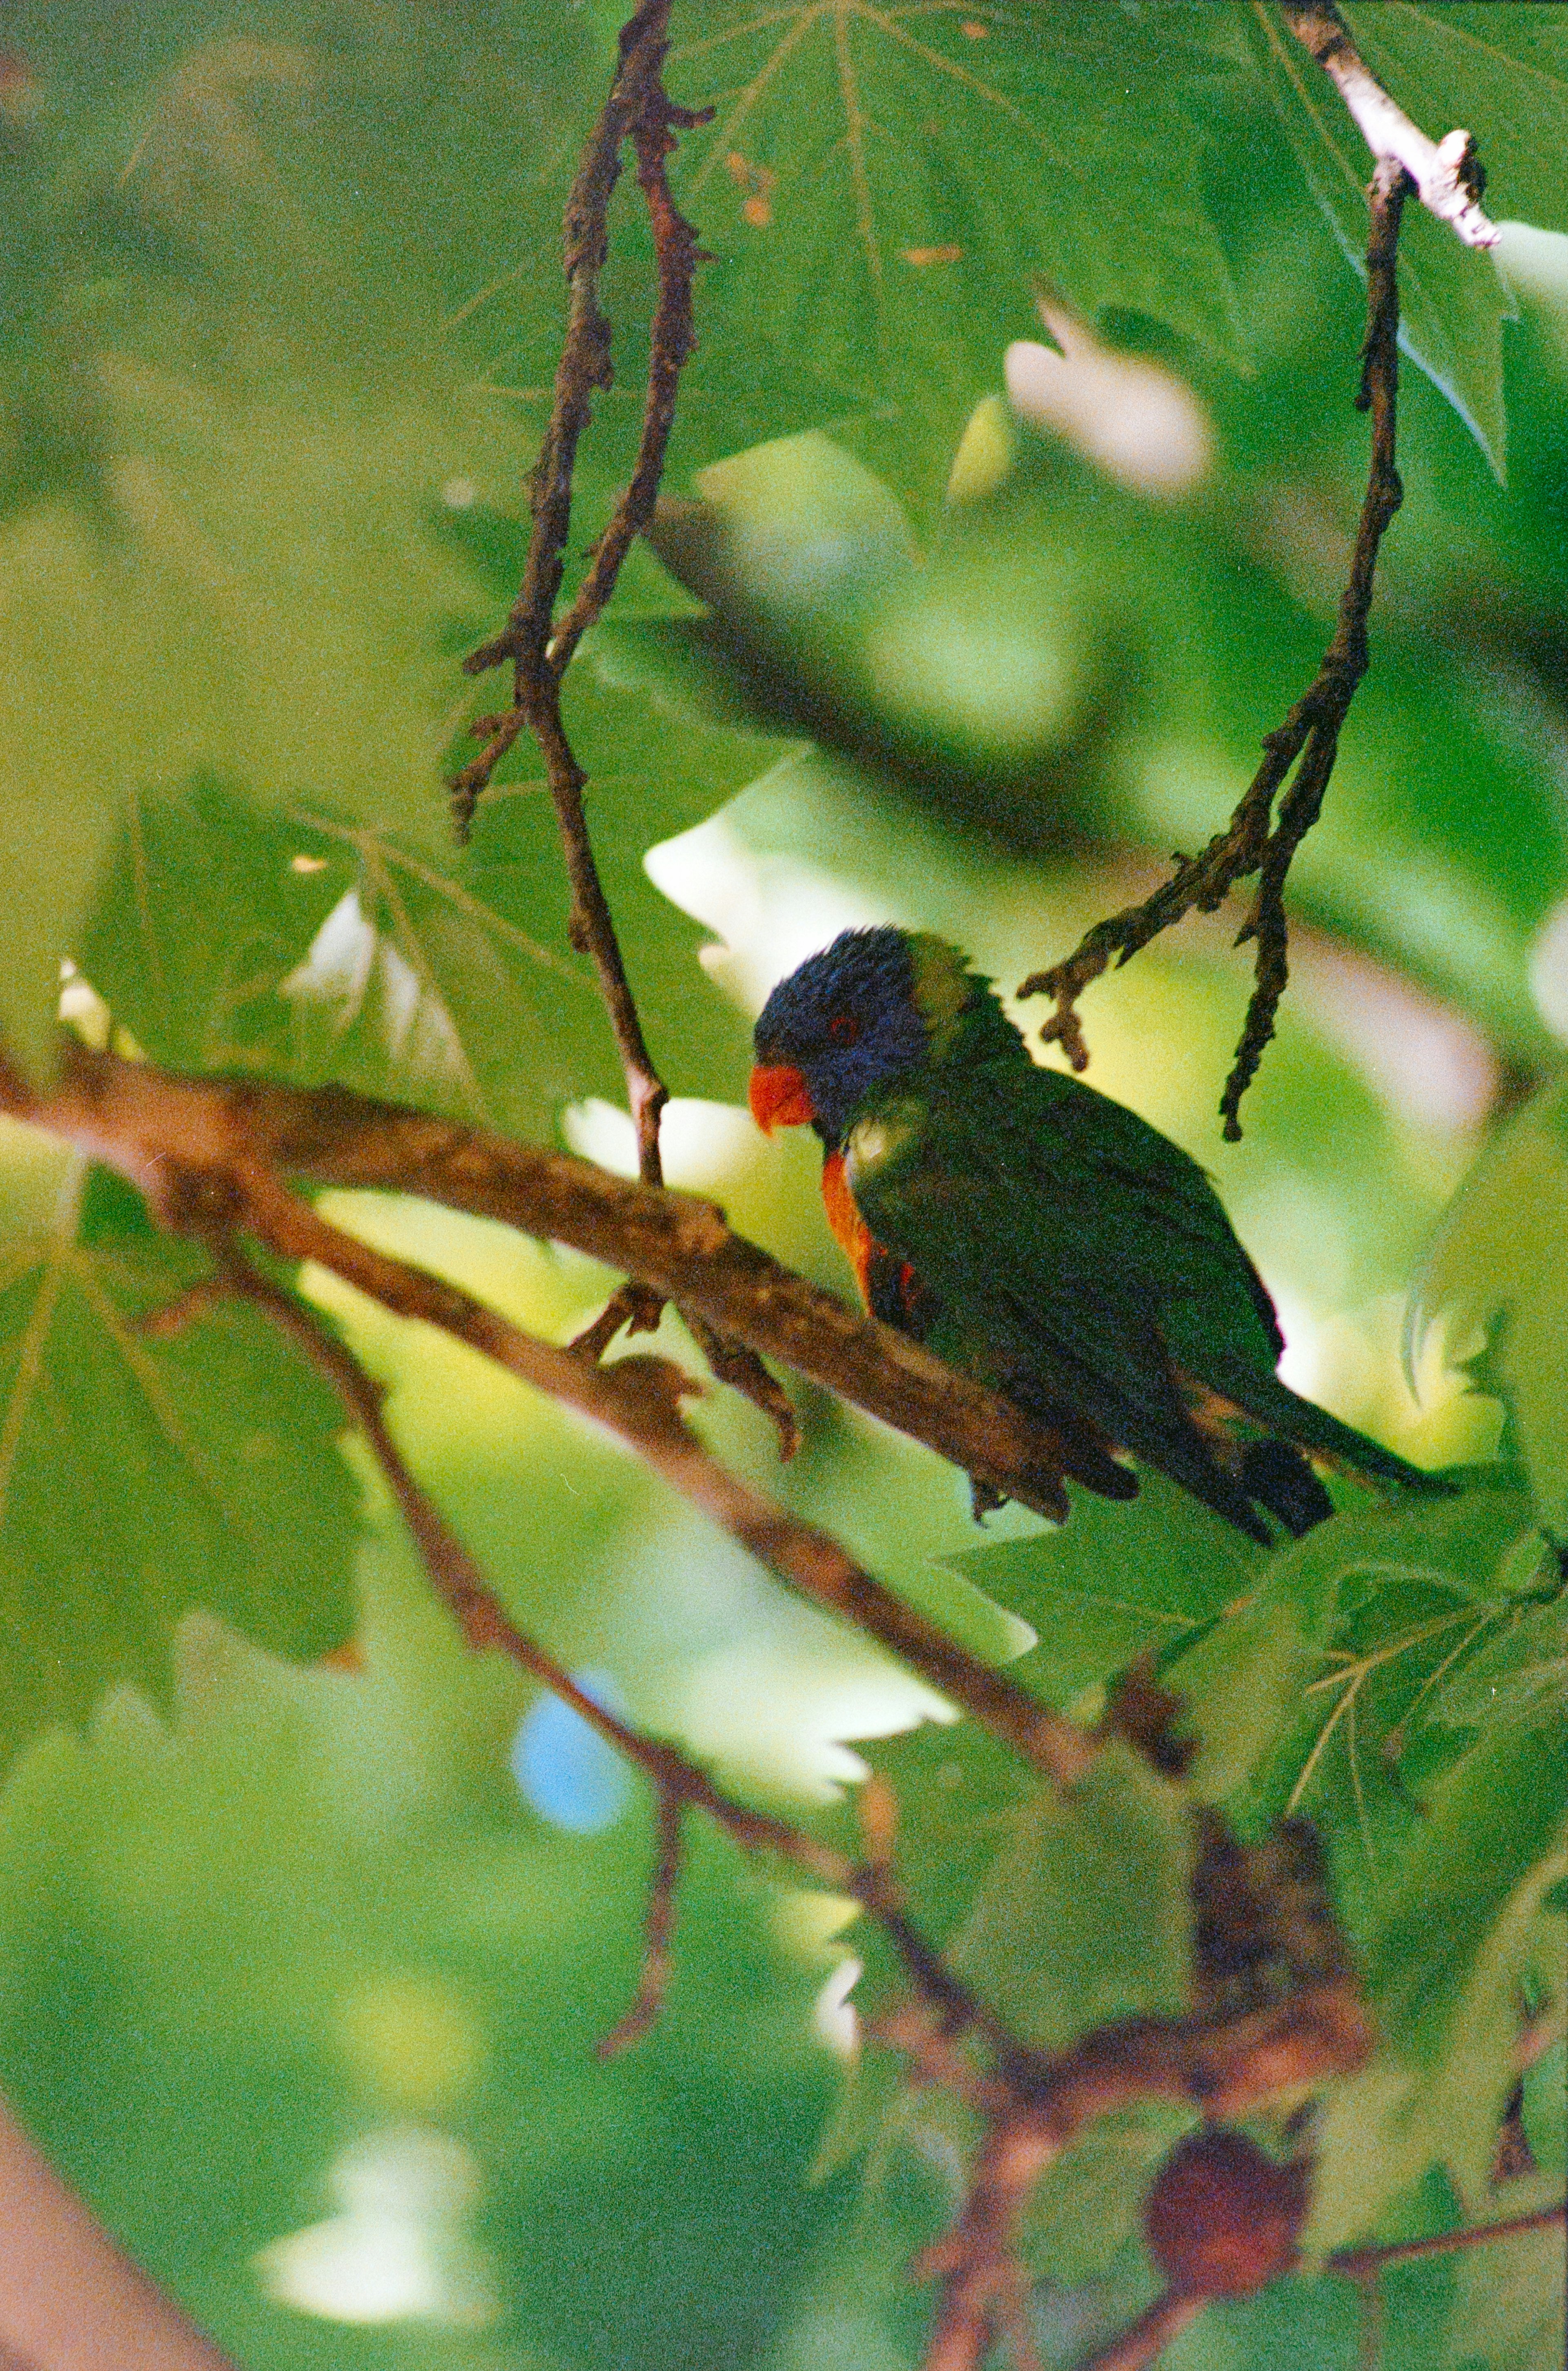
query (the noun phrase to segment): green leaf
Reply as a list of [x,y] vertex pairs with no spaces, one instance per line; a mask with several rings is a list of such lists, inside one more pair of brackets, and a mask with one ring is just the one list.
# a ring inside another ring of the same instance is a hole
[[0,1296],[0,1582],[5,1602],[0,1664],[0,1757],[50,1721],[82,1720],[108,1687],[129,1680],[165,1698],[175,1625],[193,1607],[222,1614],[262,1647],[309,1661],[342,1645],[354,1626],[352,1559],[357,1533],[355,1493],[336,1443],[343,1420],[336,1399],[261,1313],[228,1301],[194,1313],[177,1333],[149,1336],[144,1321],[184,1294],[210,1266],[200,1253],[156,1233],[130,1189],[8,1128],[4,1146],[13,1204]]
[[[1401,343],[1466,421],[1499,478],[1503,475],[1505,447],[1500,326],[1515,310],[1488,252],[1466,248],[1412,199],[1404,211],[1399,269]],[[1283,123],[1307,182],[1353,269],[1364,278],[1367,227],[1365,191],[1373,166],[1370,152],[1330,81],[1275,13],[1254,5],[1241,17],[1255,64]],[[1463,93],[1451,88],[1436,106],[1443,121],[1424,121],[1397,53],[1387,60],[1387,82],[1393,97],[1436,139],[1457,120],[1469,124],[1490,159],[1493,121],[1485,105],[1466,115]],[[1375,72],[1378,71],[1380,11],[1351,11],[1356,37]],[[1404,6],[1392,14],[1408,20],[1407,48],[1415,48],[1436,13]],[[1496,17],[1494,10],[1446,9],[1445,16]],[[1561,145],[1561,112],[1551,138]]]
[[1161,1475],[1141,1471],[1138,1498],[1120,1506],[1075,1490],[1068,1523],[1034,1538],[976,1548],[948,1560],[986,1591],[1028,1621],[1040,1636],[1027,1669],[1059,1705],[1144,1653],[1167,1651],[1250,1589],[1265,1561],[1263,1553]]
[[[1481,1468],[1453,1498],[1414,1498],[1346,1509],[1260,1562],[1254,1595],[1167,1666],[1161,1677],[1186,1700],[1188,1724],[1202,1743],[1191,1777],[1199,1794],[1234,1798],[1237,1813],[1253,1819],[1302,1805],[1319,1817],[1324,1749],[1348,1706],[1327,1692],[1335,1677],[1356,1687],[1388,1662],[1399,1662],[1391,1694],[1372,1694],[1371,1736],[1380,1741],[1404,1715],[1436,1667],[1467,1636],[1482,1637],[1493,1615],[1498,1562],[1528,1521],[1527,1501],[1505,1470]],[[1330,1798],[1352,1833],[1362,1806],[1360,1775],[1353,1768],[1344,1795]],[[1402,1660],[1411,1644],[1425,1648],[1406,1671]]]
[[[487,800],[467,853],[357,819],[330,798],[265,804],[215,781],[125,798],[116,846],[76,952],[79,967],[144,1052],[177,1069],[245,1070],[312,1084],[327,1080],[522,1133],[549,1135],[562,1103],[593,1093],[624,1101],[624,1082],[591,966],[567,942],[569,895],[552,807],[524,758]],[[586,665],[571,677],[570,729],[590,772],[589,827],[650,1044],[676,1093],[731,1095],[745,1069],[741,1024],[695,962],[701,934],[656,893],[641,864],[646,844],[685,829],[771,756],[772,745],[695,724],[676,729],[645,704],[599,685]]]
[[[203,772],[246,782],[258,800],[322,797],[358,825],[437,845],[446,834],[437,772],[454,698],[451,621],[483,627],[470,569],[435,532],[444,507],[517,487],[530,442],[507,404],[476,388],[466,318],[482,234],[502,218],[529,258],[551,251],[567,168],[606,52],[583,16],[535,0],[492,28],[473,14],[402,18],[355,5],[324,17],[308,0],[284,0],[255,19],[173,6],[110,22],[88,42],[57,10],[26,5],[7,17],[6,43],[39,103],[8,121],[1,169],[17,189],[26,285],[0,306],[26,348],[22,363],[0,344],[0,564],[8,658],[0,697],[0,748],[29,795],[5,803],[0,1012],[29,1052],[48,1044],[60,963],[73,944],[124,783],[164,787]],[[541,345],[559,333],[558,282],[529,271],[526,305]]]
[[1432,1791],[1426,1819],[1400,1860],[1393,1902],[1363,1954],[1368,1998],[1382,2041],[1377,2060],[1335,2095],[1326,2111],[1319,2153],[1320,2184],[1314,2219],[1313,2244],[1330,2247],[1371,2227],[1388,2200],[1433,2164],[1445,2165],[1475,2219],[1490,2209],[1490,2174],[1500,2116],[1516,2080],[1522,1998],[1549,1997],[1560,1980],[1562,1926],[1543,1900],[1568,1867],[1568,1756],[1558,1735],[1497,1722]]
[[1464,1185],[1446,1217],[1412,1297],[1410,1334],[1416,1344],[1439,1319],[1456,1353],[1472,1349],[1478,1334],[1493,1334],[1487,1377],[1506,1398],[1530,1474],[1542,1525],[1558,1536],[1568,1527],[1568,1278],[1562,1256],[1561,1216],[1568,1188],[1568,1081],[1559,1081],[1542,1090],[1506,1127]]
[[1014,1816],[1012,1842],[998,1857],[950,1954],[956,1969],[1016,2033],[1046,2049],[1059,2048],[1098,2023],[1130,2014],[1180,2015],[1189,2005],[1192,1913],[1189,1889],[1193,1841],[1190,1805],[1182,1791],[1120,1745],[1111,1745],[1068,1796],[1041,1788]]
[[[1434,2371],[1560,2371],[1565,2345],[1562,2229],[1558,2225],[1460,2250],[1451,2257],[1452,2299],[1441,2352],[1434,2359]],[[1490,2201],[1484,2219],[1500,2221],[1560,2204],[1563,2193],[1561,2172],[1510,2184]]]
[[1231,352],[1233,333],[1226,268],[1202,202],[1185,51],[1106,0],[1042,21],[991,5],[910,17],[855,0],[843,6],[806,0],[761,16],[738,0],[696,0],[677,29],[666,75],[683,104],[716,107],[714,124],[683,135],[672,173],[677,198],[714,258],[699,286],[700,345],[689,376],[694,411],[721,421],[761,385],[774,432],[866,409],[900,481],[934,496],[964,416],[996,377],[1002,345],[1032,327],[1029,273],[1043,272],[1086,317],[1110,306],[1152,316],[1202,343]]

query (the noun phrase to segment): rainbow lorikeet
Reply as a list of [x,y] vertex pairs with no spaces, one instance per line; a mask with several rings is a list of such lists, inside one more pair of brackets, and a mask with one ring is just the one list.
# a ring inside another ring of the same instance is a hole
[[1163,1472],[1261,1544],[1274,1538],[1260,1509],[1296,1536],[1333,1511],[1311,1458],[1366,1477],[1433,1491],[1446,1487],[1288,1389],[1274,1371],[1284,1344],[1270,1296],[1199,1164],[1132,1112],[1065,1072],[1038,1066],[991,986],[940,938],[882,927],[844,932],[773,989],[756,1024],[749,1105],[761,1127],[810,1123],[825,1145],[822,1187],[828,1216],[872,1312],[1010,1397],[1065,1443],[1065,1471],[1109,1496],[1129,1497],[1136,1485],[1115,1456],[1125,1452]]

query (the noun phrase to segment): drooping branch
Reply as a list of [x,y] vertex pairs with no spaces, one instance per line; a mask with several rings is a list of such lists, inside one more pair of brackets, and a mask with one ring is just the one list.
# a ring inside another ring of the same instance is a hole
[[241,1298],[261,1308],[328,1381],[374,1455],[436,1590],[472,1648],[500,1650],[566,1704],[650,1780],[657,1803],[656,1862],[645,1922],[645,1960],[637,1992],[626,2015],[600,2045],[600,2055],[611,2055],[640,2039],[656,2018],[673,1967],[671,1946],[683,1816],[689,1808],[702,1810],[745,1849],[779,1857],[819,1884],[849,1896],[883,1926],[920,1993],[951,2025],[982,2032],[1010,2063],[1022,2063],[1028,2053],[938,1957],[907,1919],[889,1864],[871,1854],[859,1863],[779,1816],[757,1810],[725,1793],[677,1747],[645,1734],[587,1694],[547,1649],[511,1619],[474,1559],[411,1472],[385,1420],[382,1389],[318,1313],[259,1268],[237,1244],[231,1229],[239,1212],[208,1194],[190,1212],[189,1228],[206,1241],[216,1268],[210,1291],[184,1315],[203,1313],[219,1295]]
[[1224,829],[1147,899],[1095,925],[1067,959],[1022,981],[1019,996],[1051,995],[1055,1008],[1040,1030],[1042,1042],[1061,1042],[1077,1071],[1088,1061],[1076,1000],[1113,961],[1121,965],[1189,912],[1216,910],[1237,882],[1258,873],[1259,885],[1237,943],[1256,942],[1255,983],[1236,1058],[1220,1105],[1226,1140],[1240,1139],[1239,1106],[1273,1031],[1288,973],[1288,933],[1283,893],[1292,860],[1320,813],[1346,715],[1368,662],[1367,627],[1378,548],[1403,495],[1396,463],[1398,349],[1397,246],[1408,177],[1398,158],[1380,158],[1368,193],[1367,323],[1356,404],[1373,417],[1369,472],[1348,580],[1340,606],[1336,631],[1311,686],[1263,743],[1263,762]]
[[[653,515],[680,375],[693,341],[691,286],[698,252],[694,234],[673,205],[664,168],[675,132],[707,119],[674,105],[661,86],[670,0],[645,0],[622,30],[612,87],[582,156],[564,213],[564,260],[569,311],[550,417],[529,489],[532,526],[522,584],[503,633],[470,653],[464,669],[472,676],[509,661],[513,669],[513,704],[505,715],[478,721],[486,746],[453,782],[454,815],[463,835],[500,759],[526,729],[539,747],[557,818],[572,893],[568,936],[594,962],[624,1070],[644,1181],[662,1183],[657,1122],[668,1094],[649,1053],[595,860],[583,805],[584,776],[561,715],[561,682],[582,635],[604,608],[630,545]],[[594,395],[611,384],[610,326],[598,303],[598,283],[609,253],[609,212],[627,140],[633,145],[654,237],[657,282],[641,438],[633,476],[598,544],[588,574],[563,620],[554,619],[572,514],[573,478],[578,444],[589,423]],[[633,1312],[635,1323],[648,1323],[646,1309]]]
[[1282,0],[1281,13],[1293,32],[1331,78],[1375,157],[1396,159],[1409,176],[1422,204],[1469,248],[1487,249],[1496,245],[1500,234],[1481,207],[1485,178],[1469,132],[1456,128],[1435,144],[1403,112],[1360,57],[1344,19],[1332,0],[1309,0],[1309,5],[1291,5]]

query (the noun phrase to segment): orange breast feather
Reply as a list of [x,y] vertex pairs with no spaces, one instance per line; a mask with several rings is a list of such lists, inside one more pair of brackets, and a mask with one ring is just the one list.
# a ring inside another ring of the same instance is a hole
[[868,1301],[868,1267],[877,1245],[854,1202],[845,1179],[843,1155],[836,1151],[828,1154],[824,1161],[821,1182],[822,1198],[830,1228],[853,1266],[863,1300]]

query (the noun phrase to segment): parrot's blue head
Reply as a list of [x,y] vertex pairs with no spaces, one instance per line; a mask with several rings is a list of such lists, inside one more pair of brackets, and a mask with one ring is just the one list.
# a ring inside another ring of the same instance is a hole
[[885,926],[845,931],[773,989],[755,1025],[750,1105],[762,1128],[809,1121],[829,1147],[838,1144],[866,1098],[944,1058],[960,1015],[991,994],[957,951],[934,937]]

